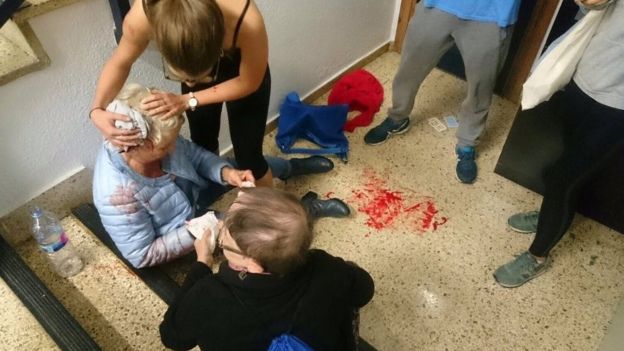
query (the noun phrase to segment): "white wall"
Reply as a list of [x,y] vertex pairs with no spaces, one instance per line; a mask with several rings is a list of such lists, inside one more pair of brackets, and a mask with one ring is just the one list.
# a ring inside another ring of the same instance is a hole
[[[0,216],[6,214],[84,167],[91,168],[101,140],[99,134],[88,119],[87,115],[99,70],[114,48],[113,23],[107,0],[85,0],[32,19],[30,23],[51,59],[51,66],[41,71],[29,74],[0,88]],[[287,1],[257,0],[267,25],[270,43],[270,61],[273,83],[269,118],[275,118],[281,98],[293,89],[305,96],[359,59],[392,39],[397,0],[291,0]],[[159,56],[155,50],[148,50],[134,66],[129,80],[152,86],[177,91],[178,87],[162,79]],[[226,128],[222,128],[222,149],[226,149],[230,144]]]

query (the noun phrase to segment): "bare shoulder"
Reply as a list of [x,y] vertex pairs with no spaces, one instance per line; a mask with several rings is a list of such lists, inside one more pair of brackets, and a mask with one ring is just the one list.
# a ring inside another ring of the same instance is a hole
[[242,23],[240,31],[240,36],[241,42],[248,41],[255,41],[259,39],[267,36],[264,20],[262,15],[258,8],[253,0],[250,0],[250,5]]
[[[244,46],[244,42],[252,42],[256,39],[266,37],[266,31],[263,18],[258,8],[253,0],[249,0],[250,4],[245,15],[239,32],[238,41],[240,45]],[[225,28],[225,33],[224,42],[227,43],[224,48],[229,50],[229,45],[232,41],[235,30],[240,17],[244,10],[248,0],[216,0],[224,16]]]
[[143,7],[143,0],[135,0],[125,18],[124,17],[123,28],[124,36],[133,41],[145,41],[150,39],[152,30],[151,26],[147,18],[146,13]]
[[223,14],[225,22],[227,27],[231,22],[236,22],[245,6],[246,0],[215,0],[220,9]]
[[[248,0],[216,0],[223,14],[226,28],[232,30],[235,28],[238,21],[245,8],[246,4]],[[263,18],[258,8],[253,0],[249,0],[250,4],[243,20],[243,25],[254,25],[263,24]]]
[[264,31],[265,26],[263,17],[256,4],[253,0],[250,0],[250,5],[246,15],[244,19],[243,24],[249,29],[253,31],[258,30]]

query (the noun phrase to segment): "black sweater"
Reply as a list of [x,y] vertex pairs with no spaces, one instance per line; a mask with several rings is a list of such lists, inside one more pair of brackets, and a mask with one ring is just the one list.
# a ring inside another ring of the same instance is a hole
[[169,308],[160,327],[161,338],[164,345],[175,350],[187,350],[198,344],[202,350],[231,350],[242,351],[267,350],[273,338],[288,331],[298,306],[298,311],[290,333],[297,336],[317,351],[328,350],[346,350],[352,338],[352,325],[353,310],[362,307],[370,301],[374,292],[374,284],[372,278],[365,270],[348,263],[321,250],[311,250],[307,263],[300,270],[281,278],[270,275],[248,273],[244,280],[224,262],[216,275],[204,264],[198,262],[194,264],[183,285],[182,291]]

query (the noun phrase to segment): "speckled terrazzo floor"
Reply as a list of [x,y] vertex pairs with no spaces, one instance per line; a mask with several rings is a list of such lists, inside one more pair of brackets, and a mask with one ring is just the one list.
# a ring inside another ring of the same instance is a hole
[[21,302],[4,281],[0,279],[0,317],[0,335],[2,338],[2,343],[0,343],[0,350],[60,350],[38,322]]
[[[624,292],[624,237],[591,220],[578,216],[569,234],[552,253],[553,268],[543,276],[518,289],[506,289],[497,285],[492,277],[493,270],[527,248],[533,236],[517,234],[506,228],[506,218],[513,213],[539,207],[541,197],[494,173],[494,167],[516,111],[516,105],[499,98],[494,99],[486,134],[479,148],[479,176],[475,185],[462,185],[455,179],[454,130],[438,134],[426,122],[427,118],[454,114],[463,97],[465,83],[440,71],[434,71],[421,88],[412,117],[413,127],[408,133],[398,136],[379,146],[365,146],[362,139],[368,127],[347,135],[352,145],[348,164],[336,163],[336,168],[331,174],[304,178],[288,182],[284,188],[301,195],[309,188],[319,193],[346,199],[355,209],[353,218],[342,220],[325,219],[318,222],[315,246],[359,263],[371,273],[376,283],[376,293],[372,303],[363,309],[361,331],[363,337],[381,350],[596,350],[613,313]],[[356,209],[366,210],[374,195],[389,194],[378,189],[399,193],[404,202],[396,220],[382,229],[370,228],[388,222],[388,216],[374,216],[373,220]],[[400,56],[389,52],[366,67],[383,83],[386,95],[385,102],[374,123],[381,122],[391,101],[391,84]],[[266,143],[267,149],[276,150],[271,134]],[[432,203],[438,212],[434,215],[425,208]],[[421,204],[414,212],[408,208]],[[428,218],[429,230],[423,230]]]
[[[277,186],[300,195],[312,189],[322,195],[343,198],[352,206],[354,215],[347,219],[323,219],[317,223],[315,246],[358,263],[370,272],[376,283],[376,297],[362,310],[361,335],[380,350],[596,350],[617,305],[624,295],[624,237],[593,221],[578,216],[571,230],[553,253],[553,268],[548,273],[518,289],[504,289],[496,284],[491,275],[494,269],[528,247],[532,237],[515,233],[506,228],[506,217],[518,211],[537,208],[541,197],[492,172],[515,113],[516,105],[499,98],[494,99],[487,132],[479,149],[479,178],[474,185],[461,185],[455,180],[454,132],[436,133],[426,122],[426,118],[454,114],[462,98],[465,83],[440,71],[434,71],[425,82],[418,97],[411,131],[378,146],[365,146],[362,140],[367,127],[349,135],[351,150],[347,165],[336,160],[336,169],[329,174],[304,177]],[[63,224],[87,264],[83,272],[67,280],[60,279],[52,274],[31,240],[13,240],[18,250],[36,272],[104,349],[162,350],[157,328],[165,308],[164,304],[71,216],[64,219]],[[381,122],[391,98],[391,83],[399,61],[399,54],[388,53],[366,66],[385,86],[385,104],[373,123]],[[190,260],[184,259],[166,268],[181,280]],[[386,199],[391,211],[375,213],[372,204],[379,197]],[[278,154],[273,132],[265,140],[266,154]],[[229,193],[214,206],[223,210],[235,194]],[[0,284],[0,300],[12,296]],[[30,338],[39,338],[37,328]],[[325,103],[326,95],[317,102]]]

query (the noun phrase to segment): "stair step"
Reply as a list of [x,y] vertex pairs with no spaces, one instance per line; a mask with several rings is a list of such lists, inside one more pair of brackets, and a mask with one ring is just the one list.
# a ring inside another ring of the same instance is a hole
[[[75,351],[88,350],[99,350],[99,346],[94,341],[76,321],[63,306],[25,263],[18,254],[4,239],[0,234],[0,276],[37,320],[43,328],[62,350],[71,350]],[[23,340],[36,340],[30,335]],[[46,342],[48,338],[42,338],[41,341]],[[9,316],[3,312],[3,316]]]
[[82,258],[85,264],[84,270],[71,278],[62,278],[53,272],[46,258],[38,249],[34,240],[27,240],[17,245],[16,250],[43,282],[82,326],[104,350],[144,349],[149,350],[162,350],[158,328],[167,305],[143,283],[143,281],[94,236],[73,215],[64,218],[61,222],[71,241]]
[[0,85],[5,84],[28,73],[41,69],[49,64],[49,59],[38,40],[27,23],[23,23],[19,25],[15,22],[9,19],[0,30]]
[[170,304],[180,288],[179,284],[174,281],[161,267],[150,267],[139,269],[133,268],[123,257],[105,230],[95,207],[93,204],[85,204],[72,209],[72,213],[79,220],[109,249],[125,264],[127,268],[137,276],[167,304]]
[[38,62],[36,55],[19,28],[15,22],[9,20],[0,30],[0,55],[4,58],[0,62],[0,76],[3,76],[9,73],[23,68]]

